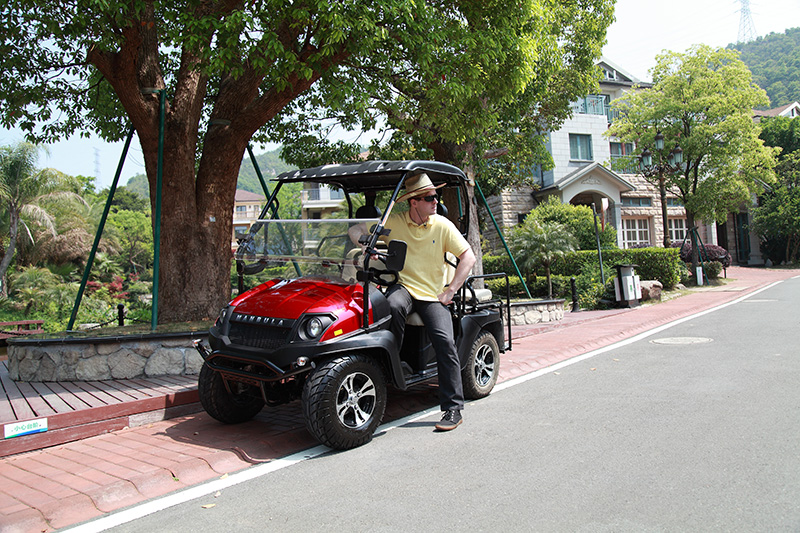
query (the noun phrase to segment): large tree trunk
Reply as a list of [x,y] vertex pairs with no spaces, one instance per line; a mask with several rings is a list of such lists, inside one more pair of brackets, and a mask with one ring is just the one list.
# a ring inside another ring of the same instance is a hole
[[[283,90],[261,88],[263,78],[247,62],[237,77],[224,77],[215,88],[214,102],[203,141],[202,155],[196,168],[197,144],[209,79],[199,68],[199,58],[189,51],[183,51],[175,82],[166,103],[161,195],[160,260],[158,295],[158,323],[190,321],[214,317],[229,299],[233,208],[239,167],[251,136],[290,102],[317,81],[324,71],[345,60],[348,54],[341,43],[337,52],[329,55],[307,79],[298,73],[287,75]],[[166,90],[159,64],[159,52],[153,4],[148,4],[140,24],[133,24],[122,31],[125,39],[118,53],[92,49],[87,56],[113,88],[138,135],[144,156],[153,214],[158,193],[157,186],[159,131],[159,95],[152,90]],[[280,35],[287,49],[294,49],[294,35],[288,25]],[[300,65],[316,50],[308,45],[296,52]],[[196,9],[233,9],[233,5],[201,4]],[[207,46],[213,35],[209,33]]]
[[[461,168],[465,173],[468,179],[474,183],[475,175],[473,167],[469,162],[471,155],[474,150],[474,144],[460,144],[440,142],[430,144],[430,147],[434,153],[434,158],[438,161],[444,162]],[[469,185],[467,189],[468,197],[467,206],[470,223],[467,239],[477,259],[472,271],[474,275],[483,275],[481,244],[480,239],[480,231],[478,220],[477,203],[475,199],[474,185]]]

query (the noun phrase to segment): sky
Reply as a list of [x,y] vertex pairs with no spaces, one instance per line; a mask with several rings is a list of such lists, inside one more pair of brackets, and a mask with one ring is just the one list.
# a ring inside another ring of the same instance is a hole
[[[656,56],[664,50],[684,52],[693,45],[702,43],[722,47],[737,41],[743,0],[617,0],[615,10],[616,20],[607,31],[607,43],[603,50],[603,55],[624,70],[643,81],[650,81],[648,72],[654,65]],[[98,189],[107,188],[111,184],[118,166],[124,143],[106,143],[97,138],[82,139],[76,135],[70,139],[48,146],[48,152],[40,154],[39,167],[52,167],[71,175],[94,176]],[[800,27],[800,0],[749,0],[751,16],[756,36],[764,36],[770,33],[780,33],[790,28]],[[145,172],[142,154],[135,136],[122,169],[119,185],[124,185],[130,177]],[[23,139],[20,131],[0,129],[0,145],[10,145]],[[275,146],[253,147],[256,154]]]

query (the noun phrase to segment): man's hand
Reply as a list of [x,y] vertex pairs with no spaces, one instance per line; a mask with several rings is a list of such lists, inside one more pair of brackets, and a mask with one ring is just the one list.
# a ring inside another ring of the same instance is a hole
[[452,301],[457,291],[448,285],[442,293],[438,295],[438,299],[444,306],[449,305]]

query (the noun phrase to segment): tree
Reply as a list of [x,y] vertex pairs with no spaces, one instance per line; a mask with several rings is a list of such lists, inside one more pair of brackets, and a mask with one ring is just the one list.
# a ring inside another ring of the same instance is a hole
[[[581,250],[596,250],[597,246],[595,231],[594,215],[590,206],[563,204],[556,196],[551,196],[531,211],[527,218],[537,221],[541,224],[553,222],[565,226],[576,239],[576,246]],[[601,248],[616,248],[616,230],[609,223],[600,232]]]
[[[108,140],[122,139],[131,124],[140,139],[150,191],[151,206],[155,206],[161,97],[164,101],[164,148],[162,196],[159,323],[213,317],[229,298],[230,238],[237,173],[247,145],[254,133],[321,78],[340,69],[355,72],[365,63],[377,65],[412,59],[424,69],[436,67],[431,54],[443,37],[438,28],[461,20],[468,9],[485,4],[478,0],[459,2],[420,2],[385,0],[312,1],[254,0],[168,1],[132,0],[11,0],[1,10],[5,28],[0,37],[0,67],[5,82],[0,86],[0,119],[5,127],[18,125],[38,139],[51,140],[79,131],[95,131]],[[470,36],[478,47],[480,27]]]
[[152,235],[149,231],[150,223],[150,217],[145,212],[122,209],[113,213],[109,217],[108,222],[118,230],[120,239],[120,258],[124,263],[126,271],[131,271],[138,275],[151,264],[153,248]]
[[760,137],[767,146],[777,147],[781,148],[779,160],[800,149],[800,117],[791,118],[787,117],[778,116],[776,117],[763,117],[760,123],[761,129]]
[[[423,68],[424,62],[408,58],[380,65],[367,65],[346,74],[350,77],[318,85],[315,91],[294,102],[296,114],[273,126],[276,134],[296,142],[285,144],[284,155],[300,167],[359,158],[361,146],[328,139],[328,126],[332,123],[367,130],[377,126],[380,133],[369,148],[371,159],[433,159],[460,166],[471,179],[479,175],[487,193],[508,186],[531,183],[534,166],[552,167],[552,160],[546,149],[546,133],[557,128],[570,113],[569,103],[593,90],[599,77],[594,64],[599,57],[606,30],[613,18],[613,2],[606,0],[585,0],[563,3],[529,0],[521,2],[485,2],[463,9],[463,19],[451,20],[437,29],[445,37],[432,54],[434,68]],[[474,250],[480,251],[478,224],[474,225],[468,238]],[[323,114],[313,112],[321,102],[342,102],[337,108],[325,107]],[[470,198],[471,219],[477,220],[476,202]],[[350,83],[357,84],[359,90],[342,91]],[[336,97],[345,91],[346,99]]]
[[[752,109],[768,103],[765,92],[753,84],[751,75],[735,51],[711,48],[701,44],[682,54],[666,52],[658,56],[652,72],[653,88],[629,93],[615,102],[621,116],[609,129],[609,134],[625,142],[636,142],[638,154],[653,144],[656,134],[662,133],[667,147],[681,146],[683,157],[679,172],[665,176],[665,186],[681,198],[686,210],[688,229],[693,230],[697,220],[724,222],[728,213],[749,202],[752,195],[761,190],[761,183],[772,182],[776,150],[766,147],[758,137],[759,127],[752,121]],[[695,242],[692,257],[693,272],[699,263],[698,248]]]
[[534,217],[529,215],[522,224],[512,230],[510,241],[512,251],[520,261],[523,268],[532,271],[538,266],[544,266],[548,287],[548,297],[552,298],[553,294],[551,276],[551,264],[557,259],[576,249],[577,241],[573,235],[566,226],[557,222],[549,221],[541,222]]
[[52,216],[39,205],[39,201],[46,197],[56,200],[64,198],[81,198],[67,190],[71,185],[68,177],[51,169],[39,170],[35,167],[38,156],[39,147],[29,143],[20,143],[12,147],[8,146],[0,147],[0,208],[8,224],[8,244],[3,250],[3,256],[0,262],[0,281],[2,281],[2,294],[7,295],[6,274],[17,249],[20,230],[24,230],[26,235],[32,239],[32,234],[26,221],[35,221],[43,225],[55,234]]
[[[782,258],[788,262],[796,262],[800,257],[800,149],[786,155],[776,168],[777,182],[773,188],[762,196],[760,205],[753,210],[753,223],[755,229],[766,243],[773,242],[784,243]],[[780,261],[780,256],[771,258]]]

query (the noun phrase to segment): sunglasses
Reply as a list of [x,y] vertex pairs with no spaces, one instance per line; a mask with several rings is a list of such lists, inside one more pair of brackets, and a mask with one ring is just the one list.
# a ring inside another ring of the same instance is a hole
[[426,196],[417,198],[423,200],[429,203],[439,199],[439,195],[437,194]]

